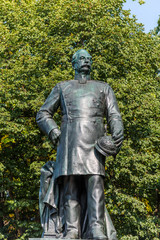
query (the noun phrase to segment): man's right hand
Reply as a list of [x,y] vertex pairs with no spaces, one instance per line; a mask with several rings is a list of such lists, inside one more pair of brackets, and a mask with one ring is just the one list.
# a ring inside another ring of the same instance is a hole
[[54,145],[58,142],[61,132],[58,128],[56,128],[52,130],[51,131],[49,134],[49,138],[53,144]]

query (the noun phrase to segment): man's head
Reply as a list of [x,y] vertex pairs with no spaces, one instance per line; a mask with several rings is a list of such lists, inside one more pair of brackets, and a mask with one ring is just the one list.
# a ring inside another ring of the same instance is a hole
[[78,50],[73,56],[72,59],[72,65],[74,69],[77,73],[82,73],[86,74],[90,73],[91,69],[92,59],[91,55],[85,50],[83,49]]

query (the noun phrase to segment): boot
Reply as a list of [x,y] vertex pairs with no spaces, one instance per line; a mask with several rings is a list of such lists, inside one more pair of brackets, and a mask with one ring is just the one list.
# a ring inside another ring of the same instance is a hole
[[108,240],[107,236],[104,234],[104,229],[102,227],[98,226],[99,227],[94,227],[90,230],[89,239],[106,240]]
[[104,181],[102,176],[98,175],[93,175],[88,178],[88,184],[87,203],[88,217],[89,227],[89,231],[88,238],[91,239],[108,239],[106,235],[105,236],[104,221]]

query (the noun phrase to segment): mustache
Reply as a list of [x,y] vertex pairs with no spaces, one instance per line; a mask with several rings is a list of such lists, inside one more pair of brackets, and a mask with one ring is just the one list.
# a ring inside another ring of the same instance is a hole
[[81,68],[86,67],[91,68],[91,64],[83,64],[81,67]]

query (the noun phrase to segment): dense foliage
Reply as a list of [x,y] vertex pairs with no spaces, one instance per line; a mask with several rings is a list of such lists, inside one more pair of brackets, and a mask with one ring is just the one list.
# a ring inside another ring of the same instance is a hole
[[[122,11],[123,0],[19,0],[0,0],[0,7],[0,73],[0,178],[0,207],[0,239],[28,239],[28,237],[39,237],[41,232],[38,209],[38,199],[40,168],[49,160],[56,160],[56,151],[44,135],[40,133],[35,122],[36,113],[53,87],[58,82],[72,79],[74,74],[70,60],[74,52],[81,48],[87,49],[93,58],[93,65],[92,78],[107,82],[111,85],[116,95],[123,118],[125,131],[125,141],[116,161],[109,157],[106,161],[106,204],[118,233],[118,239],[125,240],[158,240],[160,235],[159,221],[160,211],[160,179],[159,136],[160,132],[159,115],[160,104],[159,97],[158,78],[155,78],[160,58],[158,54],[160,47],[159,38],[144,33],[142,25],[136,23],[135,19],[129,17],[129,11]],[[60,125],[60,112],[54,115]]]

